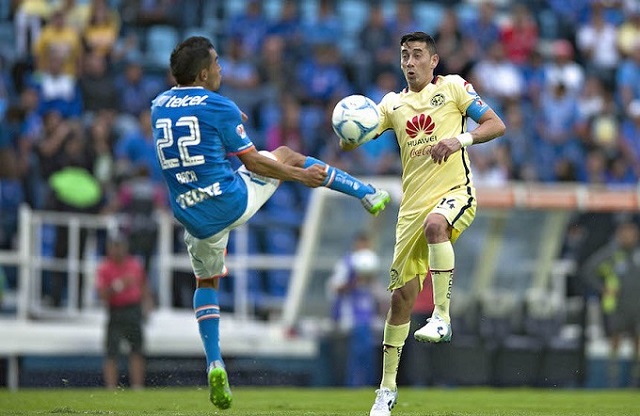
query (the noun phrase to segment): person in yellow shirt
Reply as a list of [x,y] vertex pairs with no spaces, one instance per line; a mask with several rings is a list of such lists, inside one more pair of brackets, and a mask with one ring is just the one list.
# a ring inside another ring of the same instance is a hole
[[37,70],[43,70],[47,66],[46,62],[53,53],[64,60],[64,73],[76,77],[82,52],[82,46],[80,34],[72,27],[67,24],[65,20],[65,13],[61,8],[52,13],[49,23],[44,28],[40,34],[33,47],[33,54]]
[[87,49],[95,52],[103,56],[110,56],[117,41],[120,29],[120,21],[117,14],[109,8],[105,1],[94,1],[91,5],[90,16],[89,20],[83,31],[83,38],[84,44]]
[[[413,333],[416,340],[424,342],[449,342],[452,334],[449,311],[455,263],[453,243],[475,218],[476,200],[467,146],[486,142],[504,134],[505,125],[495,112],[481,100],[471,84],[458,75],[433,76],[439,60],[434,39],[423,31],[404,34],[400,41],[400,64],[408,86],[400,92],[389,92],[378,105],[381,121],[378,133],[392,128],[398,141],[403,169],[402,180],[403,196],[400,205],[396,230],[396,240],[390,274],[391,301],[385,324],[383,339],[383,367],[382,378],[370,416],[389,416],[398,398],[396,380],[402,349],[409,332],[411,312],[427,274],[431,272],[435,310],[427,324]],[[479,126],[471,132],[466,131],[466,120],[469,116]],[[341,143],[343,150],[350,150],[358,146]]]

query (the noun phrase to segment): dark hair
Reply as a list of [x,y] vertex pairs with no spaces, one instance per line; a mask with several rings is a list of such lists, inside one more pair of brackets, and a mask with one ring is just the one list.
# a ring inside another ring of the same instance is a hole
[[211,59],[210,50],[215,48],[210,40],[204,37],[196,36],[188,38],[179,44],[171,53],[170,62],[171,72],[176,81],[180,85],[185,85],[192,84],[201,70],[208,67],[211,63]]
[[402,36],[400,43],[401,46],[408,42],[422,42],[426,43],[429,54],[433,55],[437,53],[437,50],[435,41],[429,34],[419,31],[415,31],[417,32],[408,33]]

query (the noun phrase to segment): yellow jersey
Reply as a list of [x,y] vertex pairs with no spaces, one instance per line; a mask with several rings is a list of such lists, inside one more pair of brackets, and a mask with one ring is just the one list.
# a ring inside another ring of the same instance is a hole
[[458,75],[436,76],[432,81],[419,92],[412,92],[406,88],[398,93],[393,92],[386,94],[378,105],[381,121],[378,134],[391,128],[395,133],[398,142],[403,169],[402,178],[403,193],[399,216],[418,214],[453,189],[467,187],[470,196],[475,198],[468,153],[464,148],[450,156],[446,162],[437,165],[431,158],[431,149],[440,140],[453,137],[466,131],[466,116],[472,117],[476,121],[490,108],[481,101],[471,84]]

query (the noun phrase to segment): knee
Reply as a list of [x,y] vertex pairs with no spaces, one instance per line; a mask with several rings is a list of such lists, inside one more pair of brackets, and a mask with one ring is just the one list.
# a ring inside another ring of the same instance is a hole
[[283,145],[284,146],[280,146],[271,152],[271,153],[275,155],[279,162],[292,166],[296,166],[300,167],[304,165],[305,157],[301,154],[295,151],[288,147]]
[[436,214],[434,215],[429,215],[426,220],[423,227],[424,233],[428,243],[434,243],[443,242],[449,239],[450,237],[449,231],[450,227],[446,219],[441,215]]

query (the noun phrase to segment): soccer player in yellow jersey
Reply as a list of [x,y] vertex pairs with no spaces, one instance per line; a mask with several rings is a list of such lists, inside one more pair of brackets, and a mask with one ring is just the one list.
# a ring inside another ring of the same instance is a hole
[[[389,416],[397,398],[396,378],[403,345],[409,333],[411,312],[425,278],[430,271],[433,285],[435,309],[427,324],[415,332],[414,337],[421,342],[448,342],[451,338],[449,308],[455,260],[452,244],[475,218],[476,200],[469,160],[466,147],[488,141],[502,135],[506,129],[504,123],[478,96],[471,85],[458,75],[434,76],[434,71],[439,61],[433,37],[423,32],[405,34],[400,41],[401,67],[408,86],[399,93],[389,92],[378,105],[381,118],[379,133],[392,128],[398,140],[403,168],[402,182],[403,194],[398,217],[393,261],[390,272],[391,301],[385,324],[383,344],[384,351],[382,380],[369,416]],[[465,131],[467,116],[479,123],[478,127],[470,132]],[[354,147],[341,142],[342,149],[349,150]]]

